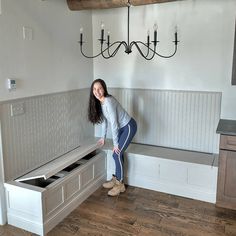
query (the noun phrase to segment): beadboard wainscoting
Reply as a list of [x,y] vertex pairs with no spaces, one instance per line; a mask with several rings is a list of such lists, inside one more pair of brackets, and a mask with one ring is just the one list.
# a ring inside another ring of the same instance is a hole
[[[221,104],[221,92],[189,91],[162,90],[140,89],[128,89],[110,88],[109,91],[136,120],[138,125],[137,133],[133,141],[139,143],[188,150],[211,153],[218,153],[219,147],[219,136],[216,132],[217,125],[220,118]],[[95,135],[99,138],[101,131],[101,127],[97,126],[95,130]],[[109,128],[108,137],[111,138],[112,136]]]
[[88,103],[89,89],[82,89],[72,91],[46,95],[8,101],[0,103],[0,114],[2,141],[3,161],[5,182],[16,178],[78,147],[83,140],[94,135],[94,131],[93,126],[87,120],[87,107]]

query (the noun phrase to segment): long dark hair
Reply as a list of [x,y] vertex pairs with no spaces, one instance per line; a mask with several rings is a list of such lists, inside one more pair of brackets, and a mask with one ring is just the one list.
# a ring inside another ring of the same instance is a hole
[[103,117],[102,109],[100,101],[94,96],[93,91],[93,87],[95,83],[99,82],[103,88],[104,90],[104,97],[110,96],[108,93],[106,83],[101,79],[95,79],[91,85],[90,89],[90,93],[88,109],[88,119],[91,123],[96,124],[102,123],[104,118]]

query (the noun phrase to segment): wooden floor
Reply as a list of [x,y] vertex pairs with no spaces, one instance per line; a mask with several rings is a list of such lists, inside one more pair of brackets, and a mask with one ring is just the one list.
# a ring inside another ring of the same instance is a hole
[[[144,236],[185,236],[189,235],[196,236],[213,236],[232,235],[236,236],[236,211],[228,210],[221,208],[216,208],[214,204],[207,203],[157,192],[128,186],[127,191],[118,197],[108,197],[105,189],[100,188],[57,226],[46,236],[83,236],[81,235],[100,236],[106,235],[117,236],[135,235]],[[20,229],[8,225],[0,227],[0,236],[31,236],[32,234]]]

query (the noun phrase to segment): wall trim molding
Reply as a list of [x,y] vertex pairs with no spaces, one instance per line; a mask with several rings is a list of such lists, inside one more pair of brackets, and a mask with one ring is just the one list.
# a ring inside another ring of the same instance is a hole
[[5,100],[1,100],[0,103],[0,105],[3,104],[11,102],[16,102],[21,101],[26,99],[37,98],[43,97],[46,96],[50,96],[54,95],[67,93],[76,91],[80,92],[79,91],[87,90],[90,88],[86,87],[84,88],[77,89],[62,91],[54,92],[50,93],[40,94],[30,96],[15,98]]

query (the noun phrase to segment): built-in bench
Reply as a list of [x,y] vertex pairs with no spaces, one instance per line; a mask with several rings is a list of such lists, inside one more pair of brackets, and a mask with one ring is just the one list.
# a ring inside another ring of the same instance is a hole
[[[182,150],[153,146],[138,144],[131,144],[128,148],[126,152],[124,176],[124,181],[129,185],[158,191],[176,195],[214,203],[216,202],[216,190],[218,166],[218,154],[213,154]],[[103,147],[107,152],[107,179],[110,179],[115,169],[114,162],[112,156],[112,146],[110,142]]]
[[41,236],[45,235],[64,218],[72,211],[95,191],[99,188],[106,178],[106,153],[100,149],[96,142],[92,141],[89,141],[76,148],[18,178],[4,183],[6,195],[6,205],[8,224],[21,228]]

